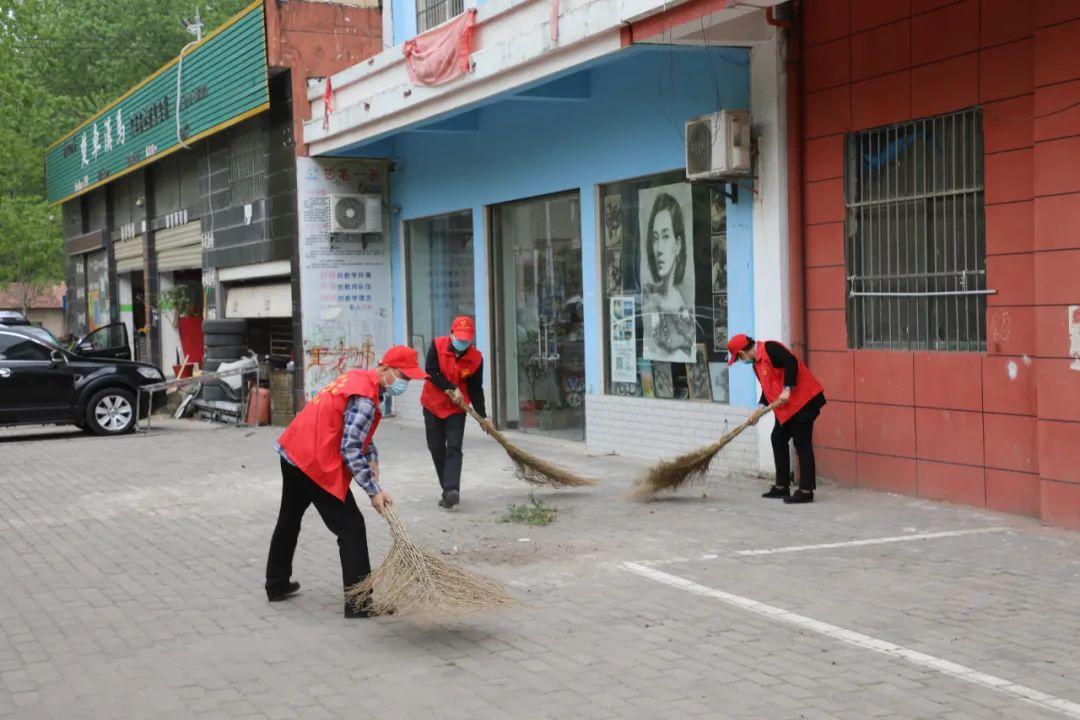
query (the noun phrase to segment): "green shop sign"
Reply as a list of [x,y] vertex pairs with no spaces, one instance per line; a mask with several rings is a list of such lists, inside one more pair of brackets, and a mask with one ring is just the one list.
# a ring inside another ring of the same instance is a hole
[[259,0],[170,62],[47,149],[46,164],[48,200],[57,204],[86,192],[159,159],[191,143],[267,109],[269,102],[263,3]]

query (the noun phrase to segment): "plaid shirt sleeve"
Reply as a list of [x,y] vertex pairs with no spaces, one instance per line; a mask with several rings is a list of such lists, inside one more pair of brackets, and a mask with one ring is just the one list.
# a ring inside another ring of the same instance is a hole
[[346,407],[341,445],[341,454],[355,481],[369,496],[376,496],[381,490],[375,478],[370,464],[378,460],[378,455],[373,443],[369,445],[368,450],[364,451],[364,444],[371,432],[377,410],[376,405],[370,399],[359,396],[351,396]]

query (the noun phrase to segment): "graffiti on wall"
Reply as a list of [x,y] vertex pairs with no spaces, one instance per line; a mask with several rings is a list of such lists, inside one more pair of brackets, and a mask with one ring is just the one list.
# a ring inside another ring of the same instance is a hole
[[347,370],[372,368],[392,342],[390,259],[389,238],[384,234],[339,237],[331,235],[331,195],[354,194],[384,194],[384,172],[381,165],[357,160],[318,158],[299,158],[297,170],[298,175],[300,226],[300,267],[305,396],[310,399],[323,387]]

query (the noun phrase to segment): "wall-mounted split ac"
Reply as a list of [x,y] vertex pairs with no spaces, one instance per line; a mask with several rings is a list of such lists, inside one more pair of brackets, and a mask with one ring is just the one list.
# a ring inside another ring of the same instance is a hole
[[688,180],[714,180],[749,176],[751,172],[751,120],[749,110],[725,110],[686,121],[685,132],[686,173]]
[[330,199],[331,225],[331,234],[355,235],[381,233],[383,228],[383,208],[381,196],[370,194],[331,194]]

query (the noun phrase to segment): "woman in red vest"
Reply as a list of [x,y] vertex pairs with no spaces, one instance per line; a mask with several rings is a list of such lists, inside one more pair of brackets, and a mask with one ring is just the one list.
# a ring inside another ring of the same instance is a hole
[[[419,368],[415,350],[402,346],[390,347],[375,370],[350,370],[317,393],[279,437],[276,448],[280,458],[283,481],[281,505],[269,552],[265,589],[270,602],[282,600],[296,593],[301,585],[291,580],[293,558],[303,515],[310,505],[314,505],[329,530],[334,533],[338,541],[344,589],[363,580],[370,572],[365,523],[349,488],[353,480],[366,492],[374,509],[381,514],[392,502],[389,494],[379,486],[378,454],[373,439],[381,418],[380,402],[383,391],[395,396],[404,393],[410,379],[427,379],[427,374]],[[346,604],[343,612],[347,618],[369,617],[369,603]]]
[[[759,406],[751,417],[753,425],[765,414],[765,407],[775,402],[781,403],[775,408],[776,423],[771,436],[776,472],[776,484],[762,496],[768,498],[782,498],[786,504],[813,503],[816,475],[812,436],[814,423],[826,401],[822,385],[790,350],[781,343],[773,341],[756,342],[744,334],[737,334],[729,340],[729,366],[737,360],[752,364],[762,390]],[[794,493],[790,493],[790,462],[788,444],[794,442],[800,468],[799,489]]]
[[421,396],[428,445],[442,490],[441,507],[451,508],[459,502],[463,436],[465,430],[466,416],[463,406],[470,404],[483,420],[484,429],[490,432],[493,428],[486,415],[486,406],[482,383],[483,369],[483,356],[473,343],[475,336],[475,326],[472,318],[461,316],[452,321],[450,335],[433,339],[426,360],[426,370],[429,376]]

